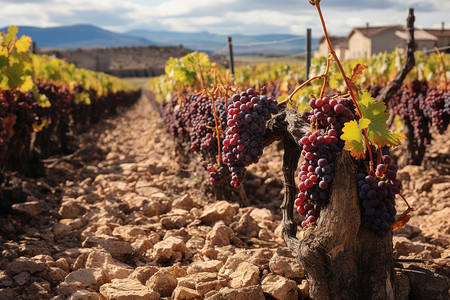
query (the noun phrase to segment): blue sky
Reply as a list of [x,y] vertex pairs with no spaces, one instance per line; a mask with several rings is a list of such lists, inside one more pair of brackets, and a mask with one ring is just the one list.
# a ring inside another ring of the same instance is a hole
[[[320,37],[322,33],[316,9],[305,0],[180,0],[14,0],[0,0],[0,28],[11,24],[44,27],[79,24],[91,24],[118,32],[136,29],[180,31],[194,32],[201,31],[230,35],[239,33],[252,34],[279,33],[304,34],[307,27],[312,28],[313,36]],[[408,7],[415,7],[416,27],[440,28],[442,22],[446,22],[446,28],[450,28],[450,0],[433,0],[322,0],[321,4],[330,34],[337,35],[347,35],[352,27],[364,26],[367,22],[371,25],[405,24]]]

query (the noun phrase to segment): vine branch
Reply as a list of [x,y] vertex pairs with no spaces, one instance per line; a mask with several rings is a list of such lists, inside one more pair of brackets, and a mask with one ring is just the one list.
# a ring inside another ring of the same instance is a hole
[[401,86],[407,74],[411,71],[415,64],[414,52],[416,47],[415,45],[414,32],[414,23],[415,19],[414,14],[414,9],[410,7],[409,12],[407,19],[407,34],[408,32],[406,55],[406,60],[389,85],[382,90],[380,94],[376,97],[376,101],[388,103],[389,99],[391,99],[397,91]]

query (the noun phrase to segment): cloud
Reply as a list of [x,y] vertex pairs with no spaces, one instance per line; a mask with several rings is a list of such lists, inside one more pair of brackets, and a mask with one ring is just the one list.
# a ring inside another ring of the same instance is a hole
[[[233,0],[100,0],[0,0],[0,27],[12,24],[44,27],[88,23],[119,32],[136,29],[187,31],[208,31],[213,33],[232,34],[242,33],[249,34],[280,33],[303,34],[307,27],[313,29],[313,36],[321,36],[322,32],[316,9],[305,0],[249,0],[245,1]],[[346,35],[354,26],[364,26],[367,21],[372,25],[405,24],[408,7],[415,7],[417,25],[425,27],[439,27],[441,21],[448,20],[448,11],[450,11],[450,1],[434,0],[374,0],[328,0],[321,2],[321,7],[331,34]]]
[[0,3],[16,3],[14,4],[23,3],[47,3],[53,1],[51,0],[1,0]]
[[94,24],[101,27],[116,26],[125,26],[129,23],[129,19],[124,14],[125,9],[118,9],[114,10],[87,10],[89,11],[81,10],[74,10],[70,12],[70,14],[63,14],[53,11],[49,13],[49,18],[55,22],[60,24],[64,24],[65,20],[70,17],[72,24]]

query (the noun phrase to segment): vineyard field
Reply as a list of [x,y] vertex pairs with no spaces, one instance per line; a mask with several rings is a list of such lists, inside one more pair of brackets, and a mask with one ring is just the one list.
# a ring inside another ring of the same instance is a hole
[[[152,273],[154,278],[177,279],[177,286],[154,282],[151,286],[178,294],[185,293],[211,295],[219,292],[226,297],[236,292],[253,298],[265,294],[292,293],[302,299],[306,298],[308,285],[301,268],[285,245],[281,235],[281,213],[279,208],[283,194],[281,165],[283,154],[275,144],[266,149],[259,163],[250,166],[244,184],[249,203],[244,206],[232,201],[212,201],[204,192],[210,182],[197,157],[186,165],[176,155],[176,144],[164,128],[163,122],[148,99],[144,98],[125,114],[94,126],[91,131],[79,136],[80,151],[71,157],[55,157],[44,162],[48,168],[48,177],[32,180],[22,177],[15,177],[15,187],[26,184],[27,201],[13,204],[13,215],[1,217],[2,258],[0,262],[2,284],[22,273],[31,274],[23,285],[14,284],[1,290],[4,299],[23,294],[38,293],[43,299],[57,296],[66,297],[81,288],[72,281],[82,285],[81,295],[124,295],[135,296],[150,293],[145,284]],[[450,199],[446,194],[450,183],[447,165],[440,163],[440,168],[409,166],[399,170],[399,178],[403,179],[406,199],[417,209],[406,227],[394,234],[394,254],[397,258],[421,261],[422,275],[411,272],[411,282],[433,277],[432,283],[420,285],[423,295],[439,296],[436,291],[446,284],[439,270],[428,267],[445,264],[448,260],[448,207]],[[432,163],[449,153],[449,138],[440,135],[431,145],[424,161]],[[106,270],[106,277],[99,277],[95,283],[82,278],[99,268]],[[244,281],[244,269],[251,274],[250,281]],[[34,265],[35,269],[23,269],[24,262]],[[225,283],[232,281],[232,287],[222,288]],[[153,264],[158,260],[165,262],[163,266]],[[128,128],[129,134],[123,135],[123,128]],[[245,268],[236,266],[245,260]],[[201,276],[205,283],[195,283]]]
[[[165,64],[165,74],[146,81],[136,77],[126,80],[78,68],[60,59],[30,53],[31,38],[17,35],[17,27],[11,26],[8,33],[0,34],[0,299],[99,299],[212,299],[277,299],[281,300],[334,299],[448,299],[450,292],[450,75],[450,56],[439,52],[426,56],[414,50],[414,35],[407,36],[407,49],[362,60],[340,61],[333,50],[318,0],[310,0],[318,13],[330,51],[329,57],[314,60],[307,79],[304,63],[288,63],[272,59],[272,63],[240,65],[233,74],[201,52],[192,52],[180,58],[170,58]],[[408,32],[414,32],[414,18],[412,9],[406,23]]]

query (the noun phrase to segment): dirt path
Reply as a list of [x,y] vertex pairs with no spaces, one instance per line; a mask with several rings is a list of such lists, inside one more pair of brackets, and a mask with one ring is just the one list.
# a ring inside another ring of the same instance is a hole
[[[0,218],[0,299],[265,299],[307,299],[308,285],[304,272],[284,244],[281,235],[279,206],[282,198],[281,165],[281,154],[274,145],[267,149],[259,164],[250,168],[251,173],[246,183],[249,189],[250,205],[242,208],[236,202],[214,201],[206,196],[204,190],[205,174],[193,165],[183,166],[176,161],[175,144],[167,133],[155,108],[144,97],[130,110],[93,128],[91,132],[80,137],[80,149],[71,156],[46,159],[47,177],[35,180],[18,177],[11,179],[8,192],[14,204],[11,214]],[[400,171],[405,181],[405,195],[418,209],[411,223],[394,236],[395,256],[406,261],[418,261],[425,266],[445,266],[441,269],[448,273],[450,234],[450,213],[449,176],[439,175],[437,180],[433,171],[408,167]],[[438,292],[442,293],[448,278],[434,273]],[[407,275],[403,280],[405,293],[417,277]],[[417,172],[425,179],[417,182],[415,178]]]

